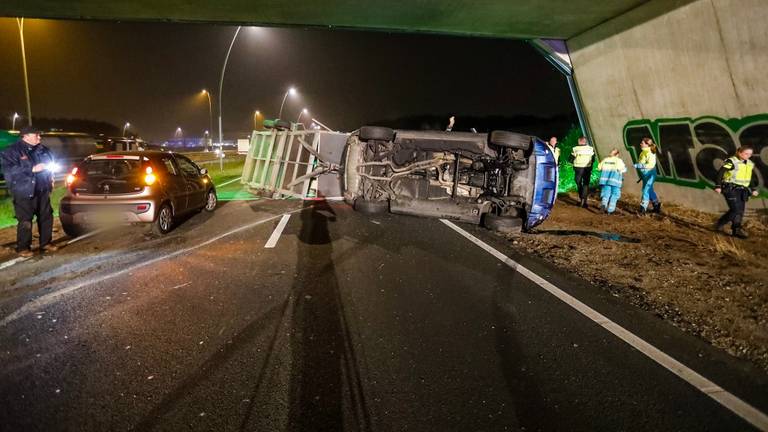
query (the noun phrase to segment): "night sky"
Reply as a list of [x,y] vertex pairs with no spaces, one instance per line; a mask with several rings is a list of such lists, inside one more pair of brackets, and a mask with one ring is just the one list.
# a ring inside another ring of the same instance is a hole
[[[462,115],[480,116],[529,114],[543,117],[573,113],[565,79],[523,41],[448,37],[435,35],[286,28],[264,28],[244,27],[231,53],[224,84],[223,111],[225,140],[247,135],[253,123],[253,112],[257,109],[274,119],[287,86],[296,85],[300,97],[287,100],[283,118],[294,121],[302,106],[333,129],[350,130],[371,122],[414,115],[457,113],[459,127]],[[209,124],[207,99],[199,93],[203,87],[213,91],[213,123],[216,131],[218,81],[223,59],[236,27],[193,24],[132,23],[26,20],[25,28],[33,117],[78,118],[107,121],[119,126],[129,120],[135,132],[153,141],[171,138],[177,126],[183,128],[185,136],[201,136]],[[0,18],[0,115],[0,128],[9,128],[12,112],[26,112],[18,32],[15,19]]]

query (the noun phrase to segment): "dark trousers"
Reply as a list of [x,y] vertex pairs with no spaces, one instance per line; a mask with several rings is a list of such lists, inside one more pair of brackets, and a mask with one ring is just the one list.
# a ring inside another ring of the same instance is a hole
[[741,227],[742,219],[745,211],[746,205],[750,192],[747,188],[728,186],[727,185],[722,188],[722,193],[726,200],[729,210],[719,219],[718,224],[724,226],[729,223],[733,224],[731,229],[735,230]]
[[589,192],[589,186],[591,175],[592,167],[586,167],[582,168],[574,167],[574,180],[577,186],[579,196],[582,201],[588,198]]
[[37,222],[40,239],[40,247],[44,246],[50,243],[52,239],[53,215],[53,211],[50,201],[50,192],[36,192],[32,198],[25,199],[15,198],[13,202],[16,217],[18,221],[17,230],[17,242],[16,251],[18,252],[31,249],[32,239],[32,223],[33,217],[37,217]]

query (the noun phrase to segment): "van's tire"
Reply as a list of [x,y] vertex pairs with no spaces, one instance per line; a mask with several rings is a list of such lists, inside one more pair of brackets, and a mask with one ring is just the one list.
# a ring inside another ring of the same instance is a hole
[[210,188],[206,194],[206,203],[203,208],[206,212],[213,212],[218,204],[216,191]]
[[173,212],[171,206],[167,203],[163,203],[160,207],[157,215],[154,222],[152,224],[152,229],[153,233],[160,235],[164,235],[171,231],[173,227]]
[[83,235],[87,232],[86,228],[80,225],[72,224],[66,224],[62,223],[62,228],[66,235],[72,238],[76,238]]
[[495,146],[516,149],[527,151],[531,146],[531,136],[513,132],[496,130],[498,131],[492,131],[490,135],[490,143]]
[[361,140],[366,141],[370,140],[385,141],[391,141],[394,136],[394,130],[390,128],[373,126],[362,126],[359,132],[359,136]]
[[386,213],[389,209],[389,205],[388,201],[376,201],[366,200],[362,198],[357,198],[354,203],[354,209],[359,212],[365,214],[373,215]]
[[484,217],[484,226],[490,230],[504,234],[509,234],[520,233],[523,228],[523,219],[516,217],[512,217],[500,216],[492,214],[486,214]]

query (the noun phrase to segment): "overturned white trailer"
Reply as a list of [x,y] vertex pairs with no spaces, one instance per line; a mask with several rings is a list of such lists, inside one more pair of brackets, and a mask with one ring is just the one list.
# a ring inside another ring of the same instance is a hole
[[343,199],[342,177],[334,167],[340,165],[345,145],[349,134],[319,130],[283,130],[273,129],[264,131],[254,131],[251,138],[241,179],[241,183],[246,186],[256,195],[273,198],[293,198],[308,199],[322,197],[328,199]]

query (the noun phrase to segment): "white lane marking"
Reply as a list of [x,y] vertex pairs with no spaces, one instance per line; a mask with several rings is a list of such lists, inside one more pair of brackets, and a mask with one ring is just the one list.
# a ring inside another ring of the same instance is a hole
[[505,255],[448,220],[440,219],[443,223],[479,247],[486,251],[582,314],[587,317],[651,359],[686,381],[693,386],[760,430],[768,431],[768,415],[760,411],[691,369],[614,322]]
[[31,259],[31,257],[18,257],[13,259],[12,259],[2,263],[0,263],[0,269],[4,269],[8,267],[12,266],[18,263]]
[[109,227],[105,227],[105,228],[98,229],[87,233],[70,240],[64,245],[68,246],[79,241],[96,235],[102,232],[106,231],[110,229]]
[[235,182],[241,180],[241,177],[237,177],[237,178],[230,180],[226,182],[222,183],[218,185],[215,186],[219,187],[225,186],[227,185]]
[[[76,284],[39,297],[25,304],[20,308],[7,316],[0,321],[0,327],[3,327],[21,317],[25,316],[33,311],[53,303],[60,297],[84,287],[105,281],[114,277],[128,273],[140,268],[184,254],[212,243],[228,236],[273,220],[284,215],[277,215],[251,223],[226,232],[196,245],[185,248],[172,253],[130,266],[116,272],[89,279]],[[299,208],[286,213],[290,214],[304,210],[304,208]]]
[[282,218],[274,230],[264,247],[267,248],[274,248],[276,245],[284,229],[287,224],[291,214],[284,214]]

